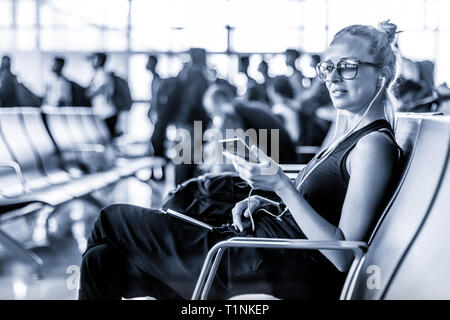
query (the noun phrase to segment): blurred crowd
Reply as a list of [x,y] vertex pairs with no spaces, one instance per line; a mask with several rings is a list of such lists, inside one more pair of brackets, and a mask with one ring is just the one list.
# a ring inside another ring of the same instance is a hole
[[[275,160],[281,163],[293,163],[307,161],[309,156],[298,152],[303,146],[321,146],[334,120],[334,113],[326,86],[316,76],[306,75],[299,62],[306,57],[311,71],[322,60],[320,55],[307,53],[294,49],[287,49],[284,54],[287,73],[283,75],[275,75],[270,69],[270,62],[262,59],[257,69],[261,76],[255,79],[249,75],[250,55],[238,55],[238,72],[244,80],[244,85],[238,86],[229,79],[220,78],[207,62],[207,52],[200,48],[192,48],[189,52],[189,59],[176,76],[163,78],[158,71],[158,55],[149,55],[146,68],[151,74],[150,101],[148,116],[153,130],[148,148],[152,154],[170,159],[174,142],[169,130],[182,129],[194,136],[194,122],[200,121],[202,134],[191,142],[192,155],[199,148],[203,148],[204,160],[201,164],[186,163],[176,166],[176,184],[202,173],[228,170],[230,166],[220,165],[208,157],[216,141],[210,137],[216,132],[221,132],[224,138],[226,129],[267,129],[269,137],[267,149],[271,151],[270,138],[271,130],[277,130],[279,155]],[[88,57],[93,70],[93,76],[88,86],[84,87],[64,75],[65,58],[58,56],[54,57],[51,69],[51,77],[45,87],[45,94],[41,97],[29,90],[11,71],[11,57],[3,56],[0,67],[0,107],[27,106],[42,107],[83,106],[92,108],[106,123],[112,138],[122,135],[117,125],[120,114],[130,111],[133,103],[128,81],[105,67],[108,57],[106,53],[96,52]],[[445,83],[436,89],[434,82],[434,64],[430,61],[418,61],[402,58],[396,89],[402,111],[420,112],[437,110],[438,106],[448,99],[449,89]]]

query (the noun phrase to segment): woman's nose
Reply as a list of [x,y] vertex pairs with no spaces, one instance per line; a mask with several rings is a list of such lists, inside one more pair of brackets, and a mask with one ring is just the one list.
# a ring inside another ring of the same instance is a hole
[[337,68],[334,68],[329,74],[327,80],[331,82],[341,82],[342,80],[341,76],[338,73]]

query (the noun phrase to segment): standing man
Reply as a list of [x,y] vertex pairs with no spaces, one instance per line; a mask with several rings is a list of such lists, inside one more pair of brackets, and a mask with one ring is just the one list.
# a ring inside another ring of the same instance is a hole
[[194,121],[201,121],[202,127],[202,134],[209,124],[210,118],[203,106],[203,96],[209,85],[208,70],[206,60],[206,51],[201,48],[191,48],[189,52],[190,54],[190,61],[177,77],[181,85],[181,93],[174,120],[176,127],[184,129],[190,132],[193,139],[191,143],[191,164],[180,164],[176,166],[175,171],[176,177],[175,179],[177,184],[195,176],[195,172],[196,166],[194,156],[197,152],[201,153],[202,143],[202,136],[196,137],[194,134]]
[[1,107],[9,107],[18,106],[17,92],[17,88],[18,84],[16,76],[11,72],[11,58],[6,55],[2,57],[0,68],[0,103]]
[[301,56],[301,52],[295,49],[287,49],[285,52],[285,62],[288,67],[292,70],[292,73],[288,76],[290,83],[294,90],[294,93],[296,100],[302,92],[304,88],[303,83],[304,76],[300,70],[296,66],[296,62]]
[[257,81],[251,77],[248,73],[249,66],[250,64],[250,60],[249,56],[240,56],[238,62],[238,73],[239,73],[243,75],[245,79],[245,83],[244,87],[241,87],[240,90],[239,95],[243,96],[244,95],[248,93],[249,89],[256,85],[257,85]]
[[118,112],[112,100],[114,92],[114,80],[111,74],[105,70],[105,65],[107,58],[106,54],[98,52],[90,56],[92,66],[95,72],[85,94],[91,99],[94,112],[100,116],[105,122],[112,138],[116,137],[116,125],[118,121]]
[[46,86],[46,92],[44,100],[44,104],[46,105],[58,107],[63,106],[72,106],[72,96],[71,83],[62,73],[65,63],[64,58],[60,57],[55,57],[54,60],[53,65],[51,69],[52,73],[52,78]]
[[152,75],[152,79],[150,91],[151,95],[150,107],[148,113],[150,119],[153,124],[157,121],[158,116],[160,112],[157,99],[158,91],[162,84],[162,80],[159,74],[156,70],[156,65],[157,67],[158,60],[157,56],[153,55],[149,55],[147,63],[146,68]]

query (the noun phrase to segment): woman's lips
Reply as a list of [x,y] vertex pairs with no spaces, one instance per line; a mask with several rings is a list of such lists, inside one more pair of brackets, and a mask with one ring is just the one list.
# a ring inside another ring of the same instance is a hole
[[347,93],[347,90],[341,89],[334,89],[336,90],[332,90],[332,93],[333,97],[337,98],[341,97]]

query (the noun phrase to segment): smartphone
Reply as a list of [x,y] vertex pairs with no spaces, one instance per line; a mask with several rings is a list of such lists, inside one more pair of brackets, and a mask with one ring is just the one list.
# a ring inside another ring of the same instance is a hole
[[223,139],[218,141],[222,148],[222,152],[227,152],[236,155],[249,162],[255,163],[259,163],[258,159],[255,156],[251,151],[249,146],[240,138],[232,138],[230,139]]

